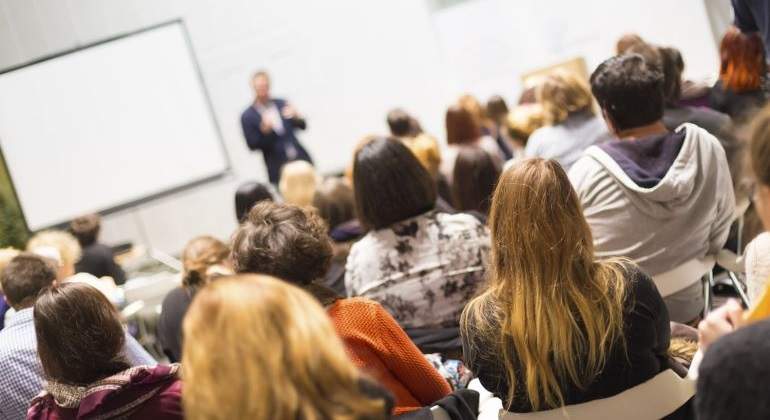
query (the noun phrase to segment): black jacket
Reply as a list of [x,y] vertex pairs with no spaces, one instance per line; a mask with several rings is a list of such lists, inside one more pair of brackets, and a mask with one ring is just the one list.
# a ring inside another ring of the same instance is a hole
[[123,269],[115,262],[113,253],[111,248],[105,245],[98,243],[94,243],[83,248],[81,258],[75,265],[76,272],[88,273],[98,277],[102,277],[107,276],[112,277],[116,284],[121,285],[125,283],[126,279],[126,275]]
[[[308,153],[300,143],[294,133],[295,129],[305,130],[306,124],[305,119],[297,118],[289,120],[281,116],[285,132],[280,136],[273,131],[265,136],[260,129],[262,117],[253,105],[247,108],[241,115],[241,125],[247,145],[250,150],[261,150],[268,171],[269,181],[273,184],[277,184],[280,178],[280,172],[283,165],[290,161],[287,155],[287,148],[293,147],[297,153],[293,160],[303,160],[313,163]],[[272,99],[280,113],[286,105],[286,101],[279,99]]]

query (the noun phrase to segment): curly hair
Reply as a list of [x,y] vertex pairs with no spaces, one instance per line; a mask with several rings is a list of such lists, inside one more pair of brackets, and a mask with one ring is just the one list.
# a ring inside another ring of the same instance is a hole
[[254,273],[271,275],[304,286],[325,275],[329,267],[332,256],[332,247],[327,232],[328,228],[322,219],[312,211],[291,205],[268,202],[260,202],[252,208],[243,222],[233,235],[231,256],[234,270],[238,273]]

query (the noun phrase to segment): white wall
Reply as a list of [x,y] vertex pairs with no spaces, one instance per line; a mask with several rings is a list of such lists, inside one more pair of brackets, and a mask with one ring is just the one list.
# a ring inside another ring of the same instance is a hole
[[[651,40],[680,47],[693,74],[709,73],[717,64],[702,0],[540,0],[528,2],[516,0],[477,0],[433,13],[424,0],[322,0],[0,0],[0,68],[170,19],[184,18],[235,170],[232,178],[190,190],[105,218],[104,239],[109,242],[135,240],[174,254],[194,235],[208,233],[227,239],[235,226],[232,203],[235,186],[244,179],[265,179],[261,155],[247,151],[239,125],[239,113],[252,100],[247,81],[254,69],[265,67],[273,73],[274,95],[288,97],[309,120],[309,130],[301,135],[323,172],[342,169],[354,144],[363,134],[385,132],[384,115],[389,108],[402,105],[417,116],[427,130],[443,137],[443,111],[458,93],[469,91],[485,98],[494,91],[512,99],[518,90],[517,73],[572,55],[585,55],[591,67],[610,54],[618,34],[632,30]],[[465,39],[465,52],[478,52],[469,55],[457,50],[451,39]],[[446,24],[467,17],[460,25]],[[486,41],[491,38],[497,42],[490,48]]]

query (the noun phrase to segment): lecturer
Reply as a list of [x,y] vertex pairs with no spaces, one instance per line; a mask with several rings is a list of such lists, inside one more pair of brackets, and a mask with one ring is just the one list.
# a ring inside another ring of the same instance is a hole
[[306,122],[286,100],[270,98],[270,80],[268,74],[264,71],[257,71],[252,78],[252,85],[255,95],[254,103],[241,114],[241,123],[245,139],[250,150],[260,150],[263,155],[267,169],[270,183],[275,185],[279,182],[281,167],[288,162],[296,160],[304,160],[312,163],[310,156],[298,140],[294,133],[295,128],[305,130]]

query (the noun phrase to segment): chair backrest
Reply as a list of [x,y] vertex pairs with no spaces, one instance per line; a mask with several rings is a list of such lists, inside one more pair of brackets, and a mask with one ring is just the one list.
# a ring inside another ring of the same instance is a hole
[[713,256],[707,256],[702,259],[693,259],[667,272],[654,276],[653,280],[657,287],[662,297],[667,297],[688,287],[699,281],[702,277],[710,272],[713,268],[717,259]]
[[671,369],[664,371],[647,381],[612,397],[592,401],[585,403],[568,406],[562,408],[530,413],[511,413],[502,409],[502,401],[496,398],[481,405],[479,420],[584,420],[606,419],[645,420],[662,418],[674,412],[695,395],[695,380],[680,377]]

